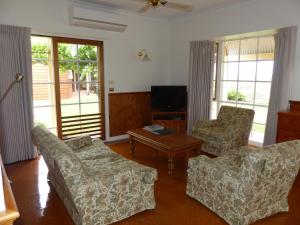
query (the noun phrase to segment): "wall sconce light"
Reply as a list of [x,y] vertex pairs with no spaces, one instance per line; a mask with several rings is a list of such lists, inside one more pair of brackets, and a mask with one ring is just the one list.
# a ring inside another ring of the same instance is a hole
[[149,57],[147,52],[146,49],[142,49],[144,50],[139,51],[137,55],[141,61],[151,61],[150,57]]

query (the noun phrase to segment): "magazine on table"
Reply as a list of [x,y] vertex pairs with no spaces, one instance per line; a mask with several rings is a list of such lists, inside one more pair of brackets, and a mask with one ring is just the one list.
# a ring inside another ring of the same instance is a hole
[[174,129],[166,128],[162,126],[154,124],[154,125],[145,126],[143,129],[148,131],[154,134],[161,135],[163,135],[175,133],[175,130]]
[[159,125],[153,124],[155,125],[149,125],[144,127],[143,129],[151,132],[164,129],[164,127]]

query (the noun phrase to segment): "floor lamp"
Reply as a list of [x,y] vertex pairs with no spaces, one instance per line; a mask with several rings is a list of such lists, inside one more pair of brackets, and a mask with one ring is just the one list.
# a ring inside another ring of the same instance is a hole
[[0,99],[0,106],[2,102],[5,98],[9,92],[15,84],[21,82],[24,77],[24,75],[21,75],[19,72],[17,75],[16,73],[15,79],[8,87],[6,91],[5,91],[3,95]]

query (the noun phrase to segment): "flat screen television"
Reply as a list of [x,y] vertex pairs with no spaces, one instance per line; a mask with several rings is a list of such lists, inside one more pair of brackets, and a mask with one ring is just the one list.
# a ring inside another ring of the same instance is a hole
[[152,108],[161,110],[162,111],[177,111],[186,107],[187,103],[187,90],[186,86],[151,86],[151,102]]

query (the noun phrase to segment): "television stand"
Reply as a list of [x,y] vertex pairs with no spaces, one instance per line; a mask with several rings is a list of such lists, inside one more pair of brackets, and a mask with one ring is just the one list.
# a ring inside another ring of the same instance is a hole
[[187,114],[186,110],[176,111],[159,111],[153,110],[152,113],[152,124],[157,124],[163,126],[167,128],[175,129],[178,133],[182,132],[186,132],[187,128]]

